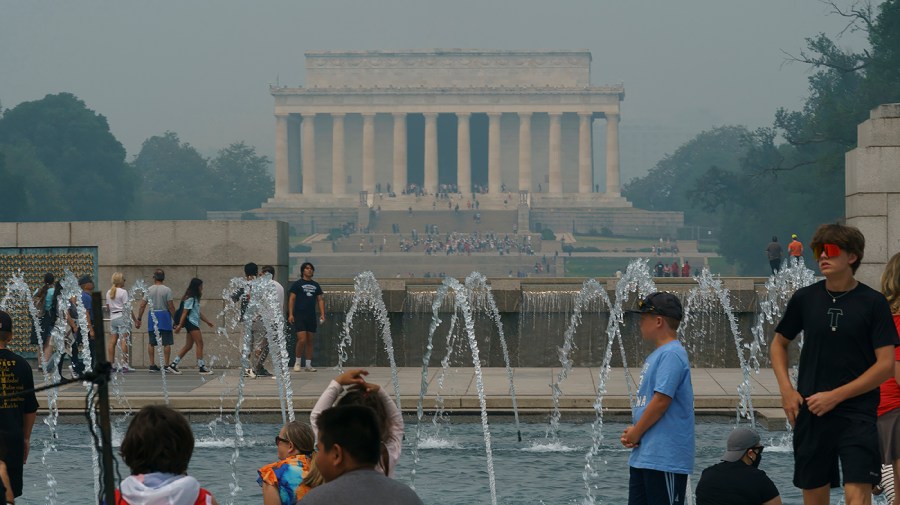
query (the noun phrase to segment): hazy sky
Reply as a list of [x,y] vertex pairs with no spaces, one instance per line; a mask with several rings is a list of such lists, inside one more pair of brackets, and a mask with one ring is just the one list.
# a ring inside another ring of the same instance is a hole
[[[468,48],[491,49],[587,49],[593,53],[592,82],[596,85],[623,83],[626,91],[621,126],[660,127],[696,131],[723,124],[768,125],[779,105],[797,109],[806,93],[809,68],[799,64],[785,65],[784,50],[796,53],[804,46],[804,38],[820,33],[837,34],[845,20],[829,13],[825,5],[815,0],[555,0],[390,0],[368,1],[313,0],[249,1],[92,1],[63,2],[0,0],[0,102],[6,108],[59,91],[72,92],[109,120],[114,135],[125,145],[130,161],[146,138],[171,129],[207,155],[235,140],[245,140],[271,157],[274,149],[273,99],[268,92],[268,83],[303,84],[303,52],[308,50]],[[839,43],[857,49],[866,43],[860,34],[847,34]]]

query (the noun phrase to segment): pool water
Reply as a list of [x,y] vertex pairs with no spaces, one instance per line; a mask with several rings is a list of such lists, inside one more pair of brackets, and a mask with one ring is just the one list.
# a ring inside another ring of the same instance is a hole
[[[521,425],[523,442],[518,442],[514,424],[504,422],[491,425],[498,502],[504,504],[554,504],[581,503],[585,495],[583,478],[584,457],[591,444],[591,423],[562,423],[559,444],[548,444],[545,438],[546,424],[526,423]],[[451,419],[441,439],[426,438],[420,449],[420,459],[415,480],[416,491],[426,504],[491,503],[481,424],[455,421]],[[275,460],[274,438],[281,426],[270,424],[244,424],[245,441],[236,463],[237,484],[241,488],[234,497],[231,491],[234,481],[230,460],[234,451],[234,426],[215,421],[209,424],[193,424],[197,443],[188,471],[223,504],[262,503],[261,492],[256,482],[256,469]],[[56,452],[48,454],[46,466],[42,464],[42,449],[48,436],[48,429],[38,424],[32,437],[31,455],[25,469],[25,492],[17,503],[46,504],[48,470],[57,480],[58,504],[94,504],[89,436],[85,425],[60,425]],[[603,445],[594,492],[597,503],[620,504],[627,502],[628,452],[617,442],[625,424],[605,423]],[[789,445],[782,441],[783,432],[769,432],[759,429],[765,449],[761,467],[777,485],[784,504],[802,504],[801,493],[791,485],[793,455]],[[691,483],[695,487],[703,469],[719,461],[732,426],[726,422],[705,422],[701,420],[696,429],[696,461]],[[413,460],[411,444],[415,437],[415,425],[408,421],[403,455],[395,472],[399,480],[410,483]],[[124,478],[129,470],[120,462],[120,472]],[[835,504],[842,494],[838,488],[833,494]]]

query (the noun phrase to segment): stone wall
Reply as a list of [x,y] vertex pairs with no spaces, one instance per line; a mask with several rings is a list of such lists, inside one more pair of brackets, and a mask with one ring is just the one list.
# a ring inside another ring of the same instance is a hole
[[857,148],[846,154],[845,186],[846,202],[846,223],[860,229],[866,237],[866,247],[863,262],[856,275],[859,280],[871,286],[879,286],[882,272],[889,258],[900,250],[900,103],[879,105],[870,112],[870,118],[858,126]]

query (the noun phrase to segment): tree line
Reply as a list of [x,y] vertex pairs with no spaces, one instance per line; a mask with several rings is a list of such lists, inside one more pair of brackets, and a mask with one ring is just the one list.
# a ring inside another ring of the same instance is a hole
[[24,102],[8,110],[0,109],[0,188],[4,188],[4,205],[0,206],[0,221],[39,221],[163,219],[205,219],[208,210],[247,210],[257,207],[274,193],[274,183],[270,171],[270,159],[242,141],[233,142],[208,159],[170,130],[145,140],[139,153],[131,162],[126,161],[126,151],[112,133],[105,117],[88,108],[84,102],[70,93],[57,93],[34,101]]
[[844,217],[845,153],[856,147],[856,126],[867,119],[870,110],[880,104],[900,102],[900,0],[888,0],[876,6],[862,0],[846,7],[826,1],[833,14],[847,20],[845,32],[860,31],[865,33],[869,47],[856,52],[841,48],[834,39],[821,33],[806,39],[806,49],[795,55],[788,55],[788,61],[811,66],[808,93],[801,109],[796,111],[781,108],[775,111],[772,126],[750,130],[740,126],[726,126],[703,132],[660,161],[645,177],[632,180],[623,187],[623,194],[639,208],[684,211],[686,226],[707,226],[716,229],[722,255],[745,275],[763,275],[768,272],[764,248],[774,234],[786,243],[791,233],[797,233],[806,243],[818,224],[837,221]]

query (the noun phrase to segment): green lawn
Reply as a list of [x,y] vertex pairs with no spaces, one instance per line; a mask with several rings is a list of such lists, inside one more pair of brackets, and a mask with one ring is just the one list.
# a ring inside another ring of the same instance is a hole
[[574,257],[567,257],[565,260],[565,277],[614,277],[617,270],[624,271],[633,258]]
[[727,277],[738,276],[738,269],[737,265],[729,264],[724,257],[712,257],[708,259],[709,266],[711,273]]

